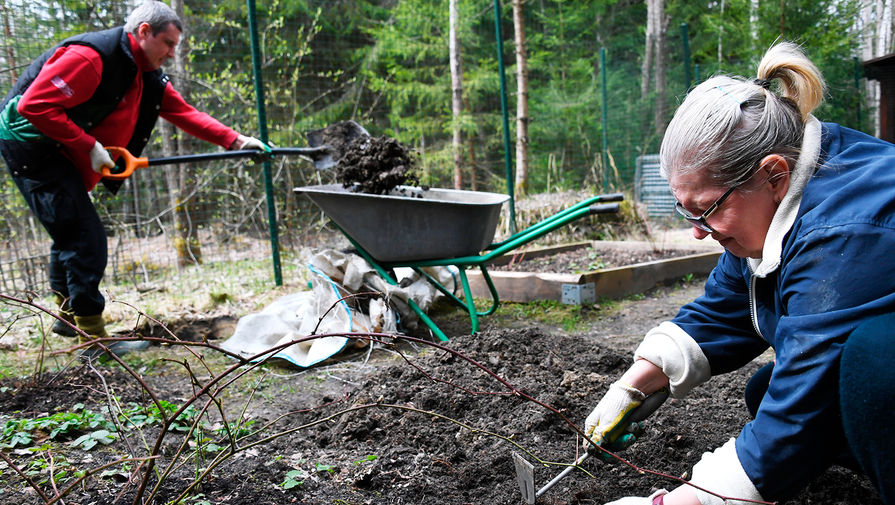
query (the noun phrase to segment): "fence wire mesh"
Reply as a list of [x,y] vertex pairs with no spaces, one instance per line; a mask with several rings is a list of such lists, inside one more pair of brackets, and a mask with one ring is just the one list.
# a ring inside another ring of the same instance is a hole
[[[388,1],[258,0],[257,19],[269,140],[279,146],[305,146],[304,132],[353,117],[375,135],[390,135],[417,149],[424,183],[438,187],[453,187],[452,127],[463,131],[463,189],[507,192],[499,65],[495,28],[495,6],[499,6],[511,134],[515,140],[516,87],[512,4],[481,0],[458,2],[463,70],[463,113],[452,117],[447,0]],[[529,193],[608,188],[631,190],[639,156],[656,152],[665,124],[689,87],[706,75],[719,71],[752,76],[759,51],[745,59],[743,33],[713,25],[714,3],[709,2],[702,13],[674,2],[668,13],[671,24],[660,52],[666,71],[664,92],[642,68],[644,2],[527,1],[524,13],[529,74]],[[269,265],[272,251],[262,165],[232,160],[148,168],[137,171],[115,195],[98,188],[93,195],[108,232],[109,262],[105,282],[151,286],[175,275],[226,276],[234,283],[246,281],[238,272],[249,266]],[[174,85],[190,103],[244,134],[259,134],[247,2],[239,0],[196,0],[184,2],[183,70],[165,65]],[[136,2],[106,1],[0,0],[4,36],[0,45],[0,89],[5,94],[31,60],[69,35],[120,25]],[[848,32],[845,11],[830,15],[829,9],[848,9],[852,2],[788,2],[787,23],[808,28],[787,37],[804,43],[824,71],[831,89],[821,117],[865,130],[860,111],[861,93],[852,56],[857,38]],[[8,176],[0,179],[0,232],[5,238],[0,255],[0,290],[11,293],[45,289],[49,241]],[[316,245],[324,218],[310,203],[291,190],[297,186],[333,181],[333,176],[298,158],[284,157],[272,161],[271,170],[278,248],[287,259],[305,245]],[[160,121],[144,156],[155,157],[213,151],[219,148],[198,141]],[[736,27],[736,7],[747,2],[730,1],[724,20]],[[768,47],[779,34],[770,28],[754,47]],[[722,33],[732,56],[714,57],[721,52]],[[777,23],[774,12],[764,12],[768,27]]]

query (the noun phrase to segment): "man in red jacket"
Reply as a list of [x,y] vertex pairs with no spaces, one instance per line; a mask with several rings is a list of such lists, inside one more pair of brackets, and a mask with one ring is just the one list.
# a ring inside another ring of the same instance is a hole
[[[98,290],[107,262],[107,241],[105,231],[88,192],[102,179],[101,168],[115,165],[104,145],[125,146],[135,155],[142,152],[159,115],[193,136],[229,149],[268,149],[261,141],[238,133],[185,102],[159,67],[174,55],[183,27],[176,13],[160,1],[148,0],[134,10],[122,27],[70,37],[31,63],[0,105],[0,153],[23,196],[52,239],[49,271],[50,287],[60,303],[61,314],[93,338],[107,337],[103,315],[105,300]],[[58,321],[53,331],[74,336],[71,328]],[[119,342],[114,352],[127,352],[129,346]]]

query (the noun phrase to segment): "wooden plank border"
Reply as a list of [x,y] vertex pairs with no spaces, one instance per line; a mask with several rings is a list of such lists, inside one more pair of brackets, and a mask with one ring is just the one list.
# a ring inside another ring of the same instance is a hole
[[[562,301],[562,284],[577,284],[594,283],[597,298],[617,298],[643,292],[662,283],[682,278],[689,274],[707,274],[714,268],[722,251],[713,248],[713,250],[674,258],[600,270],[578,274],[490,271],[489,273],[502,301],[519,302],[523,303],[538,300],[551,300]],[[480,271],[476,269],[467,272],[473,297],[489,297],[488,290]],[[559,250],[538,250],[538,256],[569,250],[570,244]],[[617,243],[617,247],[643,247],[638,243]],[[575,243],[577,248],[589,246],[591,242]],[[689,251],[700,247],[687,247]],[[609,242],[599,242],[600,247]]]

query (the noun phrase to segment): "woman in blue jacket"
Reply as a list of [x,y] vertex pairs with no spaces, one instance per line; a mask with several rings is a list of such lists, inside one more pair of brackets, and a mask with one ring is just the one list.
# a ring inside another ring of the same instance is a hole
[[895,145],[835,124],[821,123],[811,114],[823,99],[824,83],[820,73],[795,44],[780,43],[764,54],[755,80],[721,76],[706,80],[689,93],[668,127],[660,150],[661,166],[676,199],[676,210],[692,224],[694,237],[715,239],[726,249],[705,285],[705,293],[668,321],[649,331],[635,352],[633,365],[607,392],[584,424],[591,441],[612,448],[608,433],[648,395],[666,386],[677,399],[714,376],[746,365],[770,347],[775,351],[775,363],[761,370],[747,388],[747,405],[753,418],[734,439],[702,457],[693,469],[690,484],[644,498],[623,498],[613,504],[717,505],[751,500],[776,501],[792,497],[832,464],[845,464],[865,472],[888,504],[895,504],[895,442],[881,431],[892,423],[895,406],[895,334]]

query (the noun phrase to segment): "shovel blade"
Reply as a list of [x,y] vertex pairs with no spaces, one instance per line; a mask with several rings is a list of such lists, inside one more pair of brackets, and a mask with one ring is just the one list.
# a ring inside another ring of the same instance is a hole
[[348,145],[358,138],[370,138],[368,131],[353,120],[348,120],[332,124],[320,129],[310,131],[306,133],[309,146],[313,148],[326,146],[331,154],[327,157],[313,160],[317,169],[328,169],[335,166],[347,150]]
[[534,482],[534,465],[529,462],[516,452],[512,452],[512,456],[514,461],[517,479],[523,499],[527,505],[534,505],[536,500],[536,492]]

